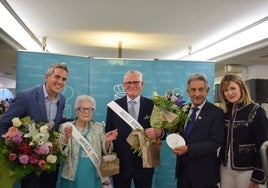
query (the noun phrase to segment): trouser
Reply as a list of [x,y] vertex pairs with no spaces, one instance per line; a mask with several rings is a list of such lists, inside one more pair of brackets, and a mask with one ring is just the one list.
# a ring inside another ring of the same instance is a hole
[[[226,165],[225,167],[221,165],[221,169],[220,171],[221,175],[221,179],[220,188],[245,188],[249,186],[250,182],[250,180],[253,170],[240,171],[232,170],[228,164],[230,164],[231,163],[227,163],[227,167]],[[267,186],[259,184],[259,188],[264,188]]]
[[56,186],[58,170],[56,172],[48,173],[45,172],[38,176],[37,175],[33,173],[28,175],[21,180],[21,188],[55,188]]

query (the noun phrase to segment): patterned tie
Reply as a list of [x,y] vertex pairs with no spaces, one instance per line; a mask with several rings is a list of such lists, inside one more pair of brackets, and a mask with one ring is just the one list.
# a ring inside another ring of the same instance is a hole
[[130,100],[132,101],[129,101],[130,106],[129,104],[130,107],[129,110],[128,109],[130,115],[135,119],[136,119],[136,114],[134,106],[136,103],[136,101],[134,100]]
[[190,116],[190,119],[188,121],[185,129],[184,132],[185,137],[188,137],[190,133],[193,128],[195,122],[196,116],[196,112],[200,109],[198,108],[192,108],[192,112]]

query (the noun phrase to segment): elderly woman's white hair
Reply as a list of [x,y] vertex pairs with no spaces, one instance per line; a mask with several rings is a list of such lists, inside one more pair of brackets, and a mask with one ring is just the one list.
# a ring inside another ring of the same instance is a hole
[[82,102],[89,101],[87,102],[91,103],[93,108],[96,109],[96,103],[95,99],[91,96],[87,95],[81,95],[79,96],[78,96],[75,102],[75,109],[79,108]]

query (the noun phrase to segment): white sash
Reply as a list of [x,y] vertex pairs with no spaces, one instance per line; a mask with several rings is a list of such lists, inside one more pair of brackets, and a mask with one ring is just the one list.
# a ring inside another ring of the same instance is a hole
[[103,188],[113,188],[110,181],[109,177],[102,177],[101,173],[100,172],[100,165],[101,161],[94,149],[88,142],[80,132],[72,123],[68,122],[67,122],[62,125],[71,125],[72,127],[72,136],[74,137],[84,150],[94,165],[102,181],[102,184]]
[[127,112],[120,106],[114,101],[112,101],[106,105],[108,106],[122,119],[133,129],[143,129],[141,130],[145,129],[139,124],[139,122],[135,119]]

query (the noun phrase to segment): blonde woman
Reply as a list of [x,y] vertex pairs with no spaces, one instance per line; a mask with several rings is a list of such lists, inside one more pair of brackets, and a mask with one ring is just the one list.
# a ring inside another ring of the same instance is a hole
[[249,95],[248,89],[242,78],[236,74],[227,74],[221,79],[220,86],[220,94],[225,111],[225,115],[224,119],[225,123],[225,141],[220,153],[222,165],[221,166],[221,188],[256,188],[260,187],[259,185],[264,183],[264,173],[261,162],[260,153],[260,147],[267,138],[267,133],[268,121],[264,109],[252,101]]

